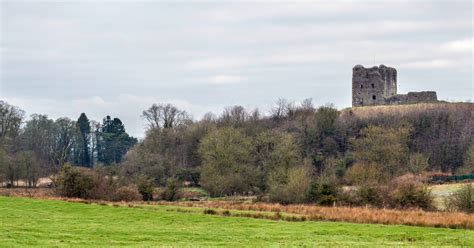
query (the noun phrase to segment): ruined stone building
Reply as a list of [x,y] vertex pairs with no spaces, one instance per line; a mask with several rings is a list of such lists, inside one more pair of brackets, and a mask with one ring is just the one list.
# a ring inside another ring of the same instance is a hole
[[352,103],[353,107],[359,106],[382,105],[410,104],[432,102],[437,102],[437,95],[435,91],[410,92],[407,94],[397,94],[397,72],[395,68],[388,67],[383,65],[366,68],[361,65],[357,65],[353,68],[352,83]]

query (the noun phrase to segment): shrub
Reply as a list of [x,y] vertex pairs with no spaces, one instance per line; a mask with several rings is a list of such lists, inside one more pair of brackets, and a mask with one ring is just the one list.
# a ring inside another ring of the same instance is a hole
[[423,184],[419,178],[411,174],[408,174],[403,176],[396,178],[392,181],[391,187],[392,191],[390,193],[390,199],[392,207],[401,208],[420,208],[424,210],[429,210],[434,209],[433,201],[433,197],[429,189]]
[[142,197],[136,185],[130,185],[126,186],[123,186],[118,189],[117,190],[115,194],[114,199],[116,201],[127,201],[125,202],[134,201],[138,201],[142,199]]
[[213,209],[206,209],[202,212],[205,214],[211,215],[215,215],[218,213]]
[[55,190],[60,196],[67,197],[73,197],[87,199],[93,199],[112,200],[113,196],[115,192],[116,184],[112,176],[107,176],[103,170],[99,168],[94,170],[83,168],[72,167],[71,165],[67,164],[62,167],[61,172],[54,182],[56,187]]
[[191,199],[195,199],[199,198],[208,197],[208,194],[204,189],[200,188],[183,188],[180,192],[180,196],[185,199],[189,200]]
[[381,177],[382,171],[380,167],[375,164],[372,164],[356,163],[348,169],[345,175],[345,178],[350,184],[357,185],[376,184],[381,181]]
[[338,194],[338,188],[335,183],[334,185],[333,183],[318,181],[320,182],[313,182],[306,193],[306,201],[311,202],[317,203],[321,205],[332,205],[336,202]]
[[445,202],[446,209],[449,211],[462,211],[468,213],[474,213],[474,188],[472,184],[467,184],[447,198]]
[[407,168],[407,171],[414,174],[419,175],[425,172],[429,165],[428,162],[428,158],[423,155],[424,154],[419,153],[415,153],[415,154],[410,155]]
[[310,186],[311,180],[310,176],[311,172],[309,168],[305,167],[295,167],[297,168],[283,169],[277,170],[271,173],[268,181],[269,195],[269,200],[274,202],[278,202],[284,204],[297,203],[301,203],[305,201],[305,194]]
[[361,186],[357,189],[356,194],[356,200],[358,205],[369,205],[379,207],[383,205],[383,198],[381,193],[381,189],[378,187],[370,185],[364,185],[366,186]]
[[145,201],[151,201],[153,200],[154,184],[152,180],[147,178],[143,176],[140,176],[137,180],[137,185],[139,193],[142,195],[142,199]]
[[167,184],[165,189],[162,193],[161,196],[163,200],[170,201],[174,201],[179,199],[181,194],[180,193],[179,181],[176,179],[170,178],[169,180],[168,178]]
[[72,197],[88,199],[93,197],[92,191],[94,187],[94,180],[92,176],[85,173],[76,168],[73,168],[71,165],[67,164],[63,166],[60,174],[55,183],[56,185],[56,189],[59,195],[65,197]]

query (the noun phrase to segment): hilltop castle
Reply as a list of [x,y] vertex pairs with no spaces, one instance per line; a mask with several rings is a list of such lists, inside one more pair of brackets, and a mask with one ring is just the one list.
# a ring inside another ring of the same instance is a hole
[[352,83],[352,103],[353,107],[359,106],[382,105],[410,104],[432,102],[437,102],[437,95],[435,91],[410,92],[407,94],[397,94],[397,72],[395,68],[388,67],[383,65],[366,68],[361,65],[357,65],[353,68]]

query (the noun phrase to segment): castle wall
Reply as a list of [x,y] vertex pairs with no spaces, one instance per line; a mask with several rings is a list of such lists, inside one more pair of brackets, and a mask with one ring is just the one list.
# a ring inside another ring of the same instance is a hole
[[410,92],[407,94],[397,94],[397,72],[395,68],[388,67],[383,65],[366,68],[361,65],[357,65],[353,68],[352,85],[352,104],[354,107],[359,106],[384,105],[397,104],[404,104],[427,103],[437,102],[437,95],[435,91]]
[[395,69],[381,65],[379,67],[375,66],[371,68],[365,68],[360,65],[353,67],[352,87],[353,97],[352,101],[354,106],[379,105],[385,104],[386,98],[390,97],[396,94],[397,89],[396,80],[397,74]]
[[407,94],[399,94],[389,98],[386,100],[386,104],[394,105],[399,104],[406,104],[427,103],[433,103],[438,101],[437,97],[437,93],[433,91],[425,91],[421,92],[410,92]]

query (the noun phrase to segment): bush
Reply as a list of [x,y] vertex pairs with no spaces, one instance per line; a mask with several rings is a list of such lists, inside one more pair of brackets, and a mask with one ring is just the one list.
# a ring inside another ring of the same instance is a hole
[[306,193],[306,201],[316,203],[322,205],[332,205],[336,202],[338,194],[338,188],[336,184],[325,182],[313,182]]
[[447,198],[445,202],[446,209],[449,211],[462,211],[468,213],[474,213],[474,188],[472,184],[467,184]]
[[92,192],[95,186],[94,179],[92,176],[85,173],[76,168],[73,168],[71,165],[67,164],[63,166],[60,174],[55,183],[56,185],[56,189],[59,195],[65,197],[73,197],[87,199],[93,198],[93,194]]
[[215,215],[218,213],[213,209],[206,209],[202,212],[205,214],[211,215]]
[[179,199],[181,195],[180,192],[179,181],[176,179],[170,178],[169,180],[168,178],[167,184],[165,189],[162,193],[161,196],[163,200],[170,201],[174,201]]
[[103,170],[99,169],[92,170],[84,168],[79,168],[66,164],[63,167],[59,176],[55,181],[56,191],[60,196],[67,197],[73,197],[85,199],[93,199],[112,200],[116,186],[115,182],[111,176],[107,176]]
[[423,184],[419,178],[411,174],[408,174],[397,178],[393,180],[390,187],[392,190],[389,195],[392,207],[399,208],[420,208],[424,210],[431,210],[435,208],[433,204],[433,197],[429,189]]
[[143,202],[144,201],[151,201],[153,200],[154,184],[152,180],[142,176],[137,179],[138,192],[142,195]]
[[138,201],[142,199],[142,197],[136,185],[130,185],[126,186],[123,186],[118,189],[117,190],[115,194],[114,199],[116,201],[127,201],[125,202],[134,201]]
[[376,184],[381,181],[381,177],[382,171],[380,167],[375,164],[356,163],[347,170],[345,176],[346,181],[353,185],[359,185]]
[[200,188],[183,188],[180,192],[180,196],[185,199],[190,200],[200,198],[208,197],[209,195],[204,189]]
[[364,185],[366,186],[361,186],[357,189],[356,194],[356,198],[357,204],[362,206],[367,205],[378,207],[381,207],[383,204],[383,196],[382,196],[380,187],[373,186],[369,185]]
[[297,203],[301,203],[305,201],[305,194],[310,186],[311,180],[310,176],[311,172],[308,168],[304,167],[299,167],[295,168],[291,168],[287,170],[282,169],[272,172],[268,181],[269,192],[268,193],[270,201],[277,202],[284,204]]

